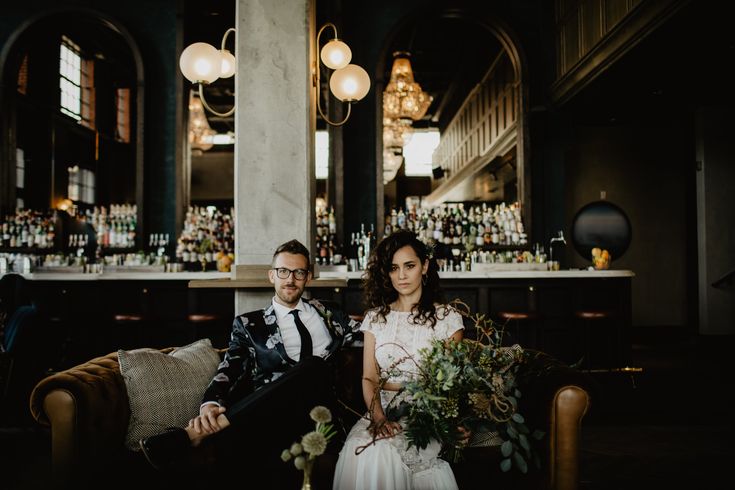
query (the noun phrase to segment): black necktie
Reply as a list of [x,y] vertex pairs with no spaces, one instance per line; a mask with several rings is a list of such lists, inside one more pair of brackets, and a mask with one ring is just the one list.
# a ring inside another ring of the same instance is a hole
[[293,310],[288,313],[293,315],[296,327],[301,338],[300,362],[308,358],[313,356],[312,340],[309,332],[299,316],[299,310]]

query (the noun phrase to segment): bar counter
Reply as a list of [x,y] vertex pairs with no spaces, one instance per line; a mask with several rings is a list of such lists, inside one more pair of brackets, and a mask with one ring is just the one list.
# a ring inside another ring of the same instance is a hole
[[[25,275],[32,297],[51,326],[64,331],[63,335],[73,337],[75,348],[81,348],[78,361],[107,353],[119,347],[162,347],[183,344],[203,335],[209,336],[217,347],[225,347],[234,315],[236,291],[273,292],[267,278],[233,279],[234,273],[210,272],[126,272],[104,271],[102,273],[36,272]],[[499,271],[439,272],[446,301],[458,300],[465,304],[472,314],[480,314],[506,326],[518,343],[543,350],[566,362],[575,363],[582,357],[595,359],[589,363],[592,368],[618,368],[630,365],[630,331],[632,318],[631,283],[636,274],[629,270],[567,270],[555,271],[533,270]],[[365,312],[361,279],[363,272],[321,271],[306,289],[313,298],[335,302],[348,314],[360,316]],[[528,319],[507,321],[502,320],[507,313],[527,315]],[[133,326],[119,320],[120,316],[141,318]],[[215,318],[207,324],[196,323],[201,316]],[[134,330],[139,337],[130,339],[126,334]],[[125,343],[115,340],[115,336],[126,339]],[[468,332],[474,327],[468,318]]]

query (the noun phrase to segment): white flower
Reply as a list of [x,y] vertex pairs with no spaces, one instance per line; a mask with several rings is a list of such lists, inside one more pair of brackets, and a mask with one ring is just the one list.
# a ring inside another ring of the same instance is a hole
[[229,382],[229,377],[223,373],[219,373],[214,377],[214,381],[219,382]]
[[328,408],[323,406],[315,406],[310,412],[311,419],[318,423],[324,424],[331,422],[332,418],[332,414]]
[[266,325],[271,325],[275,323],[276,323],[276,316],[274,315],[269,315],[264,318],[264,320]]
[[294,459],[294,465],[297,469],[302,470],[305,468],[306,463],[306,459],[302,456],[299,456]]
[[324,453],[326,449],[328,442],[323,433],[313,431],[303,436],[302,441],[302,445],[305,451],[314,456],[318,456]]
[[282,338],[280,332],[277,332],[270,336],[269,336],[266,342],[266,347],[269,349],[273,349],[277,344],[282,343]]
[[302,454],[303,450],[302,446],[299,442],[294,442],[291,446],[290,451],[289,449],[291,455],[296,456]]
[[218,369],[221,369],[229,367],[229,363],[227,360],[224,360],[218,365]]
[[286,462],[290,460],[292,456],[291,452],[288,450],[283,450],[281,454],[281,457],[282,461]]

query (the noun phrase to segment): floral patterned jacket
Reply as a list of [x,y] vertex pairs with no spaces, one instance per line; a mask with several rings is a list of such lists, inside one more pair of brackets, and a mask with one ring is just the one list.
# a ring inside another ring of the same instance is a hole
[[[265,309],[257,310],[237,316],[234,320],[228,349],[213,379],[207,388],[203,397],[203,402],[214,401],[223,406],[227,406],[266,384],[275,380],[297,363],[286,354],[273,305]],[[332,338],[332,342],[327,347],[327,359],[342,346],[352,343],[360,335],[359,324],[340,310],[328,307],[317,300],[304,300],[316,309],[322,318]]]

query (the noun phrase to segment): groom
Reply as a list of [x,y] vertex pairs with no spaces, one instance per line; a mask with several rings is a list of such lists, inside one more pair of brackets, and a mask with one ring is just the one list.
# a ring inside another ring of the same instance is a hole
[[222,459],[278,469],[280,452],[299,439],[310,409],[319,404],[329,406],[334,402],[333,375],[329,360],[339,348],[353,341],[353,334],[358,332],[359,324],[339,310],[327,308],[316,300],[301,300],[305,287],[311,279],[309,252],[298,240],[291,240],[276,248],[268,275],[276,294],[265,308],[237,316],[234,321],[228,349],[215,375],[205,392],[199,415],[190,421],[186,429],[175,429],[140,441],[140,446],[146,458],[155,468],[176,471],[187,458],[188,448],[211,440],[216,449],[218,467]]

